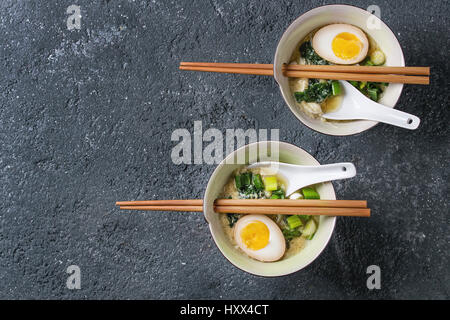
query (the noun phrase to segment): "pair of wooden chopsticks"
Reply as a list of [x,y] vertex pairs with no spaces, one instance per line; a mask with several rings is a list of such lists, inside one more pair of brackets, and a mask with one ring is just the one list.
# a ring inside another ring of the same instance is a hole
[[[301,78],[327,79],[336,80],[363,81],[414,84],[429,84],[430,67],[398,67],[376,66],[364,66],[324,65],[284,65],[283,70],[284,75],[288,77]],[[273,64],[222,63],[192,62],[181,62],[179,70],[212,72],[246,74],[273,76]]]
[[[214,212],[223,213],[254,214],[274,214],[297,215],[317,215],[340,216],[370,217],[370,211],[367,207],[367,202],[363,200],[307,200],[303,199],[299,200],[281,199],[217,199],[214,203]],[[120,209],[131,210],[172,211],[186,211],[203,212],[203,200],[199,199],[193,200],[159,200],[137,201],[126,201],[116,202]]]

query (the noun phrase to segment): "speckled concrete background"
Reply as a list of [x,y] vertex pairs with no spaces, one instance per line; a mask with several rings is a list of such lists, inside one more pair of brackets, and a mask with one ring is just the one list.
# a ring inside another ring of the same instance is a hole
[[[418,115],[422,120],[420,128],[414,132],[381,124],[366,133],[349,137],[334,137],[318,134],[301,125],[286,107],[272,77],[179,72],[176,65],[182,60],[205,60],[271,63],[277,42],[283,31],[296,17],[310,9],[333,1],[94,1],[78,0],[56,1],[26,1],[6,0],[0,2],[0,95],[0,298],[100,298],[191,299],[222,298],[272,299],[351,298],[402,298],[448,299],[450,290],[449,255],[449,105],[449,1],[414,1],[355,1],[347,2],[365,8],[371,4],[379,4],[383,19],[398,36],[408,65],[431,65],[433,83],[429,86],[407,86],[398,104],[399,109]],[[216,249],[201,213],[120,213],[114,206],[115,200],[165,198],[201,198],[214,165],[173,165],[169,154],[175,143],[169,139],[174,128],[186,128],[192,132],[194,120],[202,120],[204,128],[280,128],[280,139],[302,147],[323,163],[352,160],[360,172],[355,179],[334,183],[339,198],[367,198],[374,215],[369,219],[338,219],[336,230],[328,246],[318,259],[304,270],[282,278],[263,278],[247,274],[233,267]],[[72,4],[80,4],[82,12],[81,31],[68,31],[66,25],[66,8]],[[382,272],[382,290],[369,291],[366,287],[366,267],[373,264],[380,265]],[[68,290],[65,285],[67,267],[72,264],[80,265],[82,275],[81,290]]]

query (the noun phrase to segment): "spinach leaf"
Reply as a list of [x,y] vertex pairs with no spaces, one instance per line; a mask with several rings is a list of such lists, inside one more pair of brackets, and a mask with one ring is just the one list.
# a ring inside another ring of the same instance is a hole
[[294,238],[301,236],[302,233],[301,232],[299,229],[283,229],[282,232],[284,236],[287,241],[292,240]]
[[310,41],[306,41],[300,46],[299,50],[302,57],[306,59],[307,64],[318,65],[328,65],[329,63],[328,61],[321,58],[315,51],[312,46]]
[[332,85],[330,80],[321,82],[317,81],[310,81],[308,87],[305,91],[301,92],[295,92],[294,95],[298,103],[299,102],[303,101],[308,102],[313,102],[320,103],[327,99],[328,97],[332,95]]
[[230,227],[233,227],[236,222],[237,222],[240,217],[240,215],[238,214],[229,213],[228,212],[227,217],[229,224]]

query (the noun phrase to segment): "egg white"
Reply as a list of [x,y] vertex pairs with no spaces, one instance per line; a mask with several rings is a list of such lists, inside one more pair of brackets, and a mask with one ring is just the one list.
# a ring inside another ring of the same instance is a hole
[[[314,35],[312,41],[312,45],[317,54],[324,59],[333,63],[338,64],[355,64],[361,62],[367,55],[369,47],[369,42],[367,37],[365,33],[360,29],[351,25],[345,24],[332,24],[324,27],[318,30]],[[352,59],[345,60],[335,55],[332,49],[332,42],[335,37],[339,34],[344,32],[348,32],[356,36],[362,44],[362,47],[360,52],[357,56]]]
[[[246,215],[237,221],[234,227],[234,237],[237,244],[247,255],[257,260],[266,262],[277,261],[284,255],[286,248],[286,242],[281,230],[273,220],[263,215]],[[256,221],[259,221],[265,224],[269,230],[269,241],[266,247],[258,250],[253,250],[246,247],[242,240],[240,235],[243,228],[249,224]]]

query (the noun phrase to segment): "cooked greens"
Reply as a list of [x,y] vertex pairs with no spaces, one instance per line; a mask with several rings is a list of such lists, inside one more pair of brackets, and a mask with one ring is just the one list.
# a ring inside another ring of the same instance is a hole
[[[314,102],[315,103],[321,103],[331,96],[334,95],[339,95],[341,91],[340,86],[338,81],[325,80],[309,79],[308,86],[303,92],[295,92],[294,95],[297,102],[301,102],[304,101],[308,103]],[[321,58],[315,51],[312,46],[310,41],[306,41],[299,48],[301,56],[306,60],[307,64],[316,65],[328,65],[329,62]]]
[[296,229],[290,229],[286,228],[282,230],[282,232],[287,242],[288,242],[293,239],[302,235],[302,233],[298,228]]
[[331,96],[338,95],[341,93],[341,90],[339,82],[334,80],[324,80],[320,81],[316,79],[309,79],[308,88],[301,92],[295,92],[294,95],[298,103],[299,102],[303,101],[307,102],[311,102],[320,103],[324,101]]
[[[369,82],[359,81],[349,81],[350,83],[366,96],[373,100],[373,101],[378,102],[383,91],[388,85],[388,83]],[[379,52],[373,57],[376,59],[376,63],[371,60],[372,58],[367,58],[360,64],[366,66],[371,66],[378,65],[384,63],[383,58],[384,60],[384,55],[381,51],[377,50],[374,52]],[[371,57],[374,55],[372,53]]]
[[337,81],[332,81],[332,93],[334,96],[342,94],[341,93],[341,87],[339,82]]
[[283,191],[280,187],[279,189],[272,191],[271,198],[272,199],[285,199],[285,194],[284,189]]
[[316,65],[329,65],[330,63],[326,60],[320,57],[314,50],[310,41],[306,41],[300,46],[299,50],[302,57],[306,60],[307,64]]
[[[317,227],[316,223],[311,215],[292,215],[290,216],[285,216],[284,221],[284,226],[282,229],[283,234],[285,237],[288,246],[289,245],[289,241],[297,237],[301,236],[309,240],[313,239]],[[305,199],[320,199],[319,195],[315,189],[311,187],[307,187],[300,189]]]
[[294,229],[303,225],[303,224],[299,216],[297,215],[294,215],[287,217],[286,220],[289,227],[289,229]]
[[246,172],[235,176],[235,184],[241,198],[248,199],[254,199],[261,198],[264,194],[264,184],[261,175],[257,174],[252,174],[252,172]]
[[274,176],[266,176],[268,177],[264,177],[264,182],[265,190],[268,191],[274,191],[278,189],[278,182],[276,177]]
[[[239,197],[243,199],[285,199],[286,195],[284,190],[280,185],[276,176],[264,176],[250,171],[246,171],[235,175],[234,179],[236,187],[239,193]],[[287,215],[277,222],[281,229],[288,246],[289,241],[297,237],[303,236],[303,237],[311,240],[317,227],[311,215]],[[319,195],[315,189],[311,187],[305,187],[300,190],[304,199],[320,199]],[[227,214],[228,223],[231,228],[241,218],[241,214]],[[320,81],[313,82],[316,83]]]
[[373,64],[374,65],[382,65],[384,64],[386,59],[384,53],[380,50],[374,50],[370,55],[370,60]]
[[304,197],[304,199],[320,199],[320,195],[318,194],[316,190],[310,187],[306,187],[301,190],[301,191]]
[[317,227],[315,221],[312,219],[310,219],[306,224],[303,230],[303,231],[302,235],[309,240],[311,240],[313,237],[317,229]]
[[[332,95],[339,95],[341,92],[338,81],[309,79],[308,88],[301,92],[295,92],[294,96],[297,102],[301,102],[304,101],[308,103],[314,102],[320,104]],[[348,81],[365,95],[374,101],[378,102],[383,91],[388,84],[385,83],[354,81]],[[301,56],[305,59],[307,64],[316,65],[329,65],[330,63],[319,56],[312,47],[311,41],[307,41],[301,44],[299,49]],[[363,61],[359,64],[366,66],[378,66],[384,64],[386,59],[384,53],[380,50],[375,50]]]
[[320,81],[313,82],[311,78],[309,82],[308,88],[301,92],[295,92],[294,95],[297,102],[305,101],[306,102],[311,102],[320,103],[327,99],[328,97],[332,95],[332,90],[331,81],[325,81],[319,82]]
[[380,98],[381,94],[384,90],[388,83],[369,82],[353,81],[348,81],[361,92],[365,95],[377,103]]
[[263,190],[265,187],[262,178],[260,174],[253,174],[252,177],[252,182],[256,189],[261,190]]
[[240,216],[239,214],[228,213],[227,215],[228,223],[229,221],[229,226],[232,228],[237,221],[239,220]]

